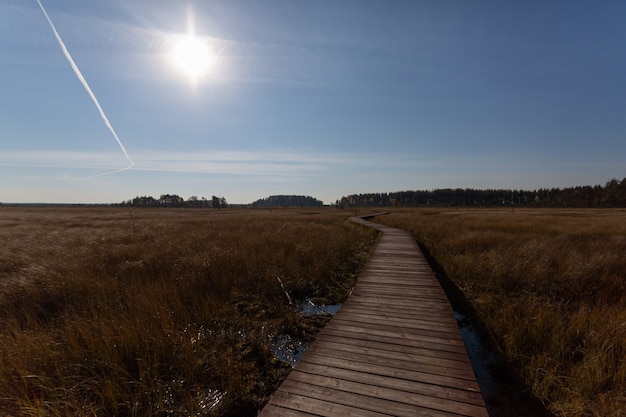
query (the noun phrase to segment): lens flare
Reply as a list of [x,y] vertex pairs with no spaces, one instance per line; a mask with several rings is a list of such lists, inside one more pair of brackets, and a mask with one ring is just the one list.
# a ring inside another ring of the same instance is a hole
[[217,50],[213,39],[197,35],[196,34],[193,9],[189,8],[187,19],[187,34],[172,35],[171,42],[172,48],[170,52],[170,57],[171,61],[175,67],[188,77],[192,84],[196,84],[199,79],[209,74],[216,65],[224,49]]
[[207,44],[197,37],[193,35],[189,35],[179,40],[174,50],[173,58],[178,67],[192,79],[196,79],[207,72],[212,67],[216,60],[216,56],[214,52]]

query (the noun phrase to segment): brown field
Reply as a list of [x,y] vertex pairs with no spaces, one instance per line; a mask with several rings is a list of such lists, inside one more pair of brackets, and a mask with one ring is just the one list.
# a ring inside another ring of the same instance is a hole
[[[289,367],[273,358],[272,346],[279,334],[310,341],[321,324],[294,311],[281,287],[279,277],[291,298],[317,297],[331,303],[344,300],[375,239],[373,232],[345,221],[353,213],[331,209],[309,210],[242,210],[91,208],[28,208],[0,207],[0,384],[0,415],[25,416],[254,416],[286,374]],[[626,414],[626,210],[535,210],[395,209],[387,216],[376,217],[377,221],[409,230],[471,303],[499,349],[530,390],[557,416],[622,416]]]
[[272,346],[279,334],[310,341],[319,325],[294,311],[278,279],[295,301],[315,296],[329,302],[343,301],[375,240],[375,233],[346,221],[346,214],[333,209],[305,210],[239,210],[92,208],[38,208],[0,207],[0,416],[168,416],[255,415],[288,371],[288,366],[273,358]]
[[557,416],[625,416],[626,410],[626,210],[566,209],[488,210],[450,209],[397,209],[387,216],[376,217],[376,221],[410,231],[470,302],[490,333],[494,343],[532,392]]

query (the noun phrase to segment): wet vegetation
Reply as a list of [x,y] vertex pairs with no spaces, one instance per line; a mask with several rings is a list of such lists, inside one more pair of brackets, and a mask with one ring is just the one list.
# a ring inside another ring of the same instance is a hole
[[341,302],[347,295],[376,238],[372,231],[347,222],[345,214],[333,209],[305,210],[166,209],[158,210],[130,208],[40,208],[0,207],[0,415],[27,416],[254,416],[288,372],[290,366],[274,358],[272,347],[278,337],[286,335],[303,341],[311,340],[325,320],[299,314],[289,302],[311,298],[319,302]]
[[410,231],[465,296],[490,334],[491,341],[507,360],[514,372],[537,398],[556,416],[622,416],[626,414],[626,277],[626,211],[615,209],[510,209],[395,209],[387,216],[376,217],[376,221]]

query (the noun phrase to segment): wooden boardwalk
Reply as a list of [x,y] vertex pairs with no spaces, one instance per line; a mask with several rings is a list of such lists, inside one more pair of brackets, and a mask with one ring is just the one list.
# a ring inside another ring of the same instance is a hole
[[369,222],[361,218],[351,218],[356,222],[375,228],[381,232],[380,240],[362,273],[351,296],[323,330],[299,363],[282,384],[259,415],[263,417],[278,416],[416,416],[449,417],[456,416],[489,417],[487,412],[450,305],[446,296],[412,236],[405,231]]

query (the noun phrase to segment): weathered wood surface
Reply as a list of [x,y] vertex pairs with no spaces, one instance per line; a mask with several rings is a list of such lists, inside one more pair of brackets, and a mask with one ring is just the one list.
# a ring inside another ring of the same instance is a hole
[[488,415],[449,302],[428,264],[411,235],[405,231],[373,223],[359,217],[350,219],[381,231],[380,240],[362,273],[352,294],[324,329],[296,367],[275,393],[259,415],[263,417],[280,416],[455,416],[487,417]]

